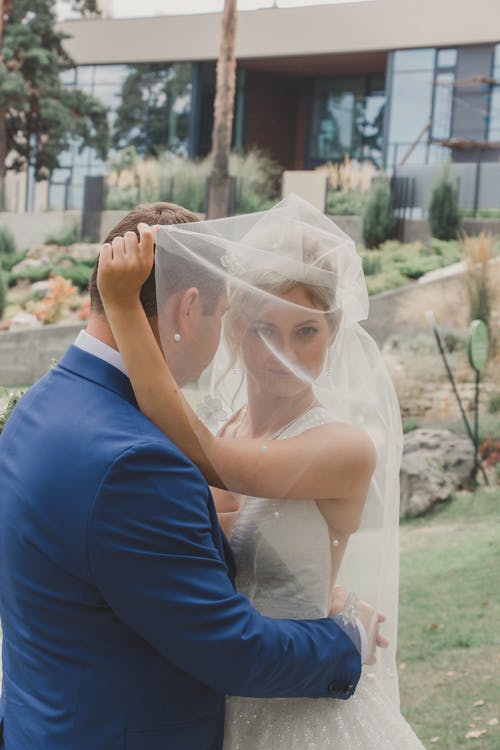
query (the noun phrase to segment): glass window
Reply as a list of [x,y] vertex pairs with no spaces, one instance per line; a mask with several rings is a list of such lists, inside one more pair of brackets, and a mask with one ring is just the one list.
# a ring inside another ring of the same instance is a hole
[[77,71],[77,85],[81,88],[87,90],[92,87],[93,82],[94,78],[94,72],[95,66],[91,65],[84,66],[78,66]]
[[54,178],[51,181],[49,189],[48,204],[49,209],[54,210],[64,210],[65,206],[66,190],[66,186],[58,181],[58,180]]
[[417,137],[431,117],[431,111],[433,88],[433,71],[427,72],[415,72],[395,75],[392,83],[390,120],[389,125],[389,143],[402,142],[410,145]]
[[491,91],[490,102],[488,138],[491,141],[500,141],[500,44],[495,45],[493,68],[493,80],[497,82],[492,85]]
[[442,49],[438,50],[437,57],[437,68],[450,68],[456,66],[457,58],[457,49]]
[[311,117],[311,132],[307,162],[312,166],[329,161],[342,161],[346,154],[359,159],[370,159],[377,163],[381,158],[381,145],[385,96],[382,77],[358,76],[332,79],[318,79],[316,82]]
[[453,89],[454,77],[454,73],[439,73],[436,77],[435,82],[432,130],[432,137],[443,139],[449,138],[450,134],[453,96],[454,88]]
[[450,159],[450,150],[447,148],[440,145],[433,145],[431,144],[428,149],[426,160],[426,164],[442,164],[448,162]]
[[500,85],[496,85],[493,90],[490,100],[490,109],[489,128],[488,139],[491,141],[500,141]]
[[94,80],[95,84],[102,84],[104,83],[111,84],[117,87],[121,87],[129,71],[129,65],[96,65],[95,67]]
[[390,109],[387,132],[387,149],[386,160],[387,166],[396,166],[404,158],[411,163],[427,163],[439,160],[438,151],[444,148],[436,143],[433,147],[432,139],[444,140],[450,137],[455,96],[455,68],[457,61],[457,49],[448,48],[439,50],[431,49],[396,51],[392,57],[392,79],[390,83]]
[[83,184],[77,184],[76,182],[72,182],[69,187],[67,193],[67,205],[68,209],[73,210],[81,210],[83,206],[84,191]]
[[76,83],[77,68],[71,68],[66,70],[65,70],[60,73],[60,79],[64,86],[74,86]]
[[394,72],[412,71],[421,70],[433,70],[435,57],[435,49],[430,48],[426,49],[401,50],[394,53],[393,60]]
[[96,84],[93,88],[92,95],[98,99],[103,104],[113,110],[115,110],[119,104],[121,96],[120,87],[114,85],[100,84]]
[[494,68],[496,72],[495,75],[497,75],[500,71],[500,44],[495,45],[494,58]]
[[162,150],[166,149],[183,155],[188,153],[188,135],[192,88],[192,65],[188,63],[162,63],[129,65],[127,75],[119,92],[116,109],[116,116],[113,139],[115,148],[133,145],[141,155],[156,155]]

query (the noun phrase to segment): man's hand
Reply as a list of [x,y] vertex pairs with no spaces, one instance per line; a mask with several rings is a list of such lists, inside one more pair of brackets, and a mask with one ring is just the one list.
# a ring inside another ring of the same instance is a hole
[[[372,606],[362,600],[357,600],[356,605],[356,616],[361,622],[364,627],[368,637],[368,652],[363,661],[364,664],[370,665],[376,663],[376,647],[385,648],[389,645],[389,640],[379,633],[379,627],[381,623],[385,622],[386,618],[384,614],[376,611]],[[336,586],[333,593],[331,609],[329,614],[332,616],[345,614],[344,610],[350,594],[342,587]]]
[[154,239],[156,227],[151,228],[146,223],[140,223],[137,228],[141,239],[138,240],[136,233],[132,231],[126,232],[124,236],[115,237],[112,242],[103,244],[99,258],[97,281],[98,289],[104,304],[105,308],[114,307],[123,308],[137,303],[141,288],[151,273],[154,260]]

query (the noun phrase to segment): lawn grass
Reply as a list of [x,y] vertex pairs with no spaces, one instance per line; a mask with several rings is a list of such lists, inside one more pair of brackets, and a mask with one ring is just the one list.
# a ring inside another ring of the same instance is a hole
[[[500,627],[499,567],[500,557],[500,490],[496,489],[480,490],[475,494],[462,493],[423,518],[403,523],[401,531],[401,570],[398,656],[402,711],[426,746],[451,750],[476,744],[483,750],[493,750],[500,747]],[[468,732],[484,732],[478,739],[466,738]],[[496,718],[499,723],[488,724]]]

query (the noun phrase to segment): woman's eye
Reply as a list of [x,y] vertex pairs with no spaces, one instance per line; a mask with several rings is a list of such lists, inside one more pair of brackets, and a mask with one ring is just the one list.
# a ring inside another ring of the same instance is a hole
[[307,326],[302,328],[298,329],[297,334],[300,338],[306,338],[314,336],[317,332],[318,329],[313,326]]

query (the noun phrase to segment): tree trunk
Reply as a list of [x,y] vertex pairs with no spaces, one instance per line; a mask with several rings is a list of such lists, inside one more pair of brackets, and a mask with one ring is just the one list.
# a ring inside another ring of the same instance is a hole
[[217,65],[216,91],[214,107],[214,122],[212,134],[212,167],[207,215],[209,219],[227,216],[229,193],[229,161],[234,111],[236,72],[235,43],[237,12],[237,0],[225,0],[222,22],[222,32],[219,59]]

